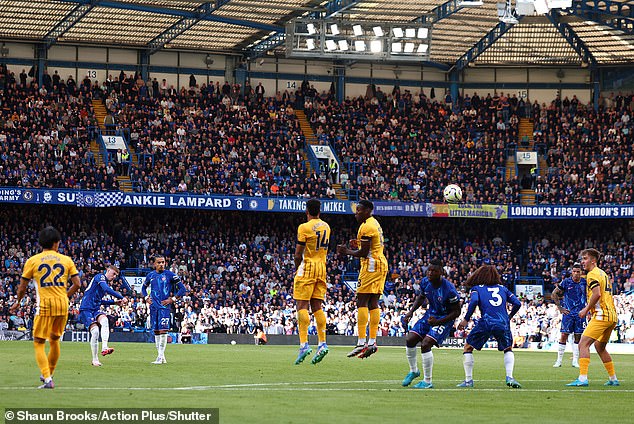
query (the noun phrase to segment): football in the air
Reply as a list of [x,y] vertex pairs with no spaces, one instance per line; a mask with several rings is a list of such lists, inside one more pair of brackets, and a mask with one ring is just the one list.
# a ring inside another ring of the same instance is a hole
[[445,201],[451,203],[455,203],[461,201],[462,197],[462,190],[458,185],[454,184],[449,184],[444,188],[443,194]]

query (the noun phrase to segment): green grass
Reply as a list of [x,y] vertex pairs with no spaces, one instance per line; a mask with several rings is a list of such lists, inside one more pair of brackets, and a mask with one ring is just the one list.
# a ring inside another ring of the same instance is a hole
[[438,423],[527,423],[578,423],[589,420],[612,423],[631,422],[631,400],[634,394],[634,357],[627,355],[613,355],[621,387],[605,388],[606,373],[594,353],[590,367],[590,388],[569,388],[564,385],[577,377],[577,369],[570,367],[570,354],[566,354],[564,368],[552,369],[556,353],[516,351],[515,377],[523,384],[523,389],[515,390],[505,387],[502,354],[495,351],[475,352],[475,389],[459,389],[454,386],[463,379],[461,350],[435,349],[434,389],[424,391],[401,387],[400,383],[408,370],[404,349],[384,347],[370,359],[346,358],[347,347],[333,347],[324,361],[316,366],[310,364],[310,357],[300,366],[293,365],[298,349],[294,346],[208,345],[168,345],[166,353],[168,365],[150,365],[157,355],[153,344],[114,343],[115,354],[102,359],[103,368],[90,366],[90,349],[87,343],[62,343],[62,354],[55,376],[56,390],[36,390],[39,374],[35,363],[32,344],[27,342],[0,342],[0,408],[13,407],[181,407],[220,408],[220,423],[402,423],[415,422]]

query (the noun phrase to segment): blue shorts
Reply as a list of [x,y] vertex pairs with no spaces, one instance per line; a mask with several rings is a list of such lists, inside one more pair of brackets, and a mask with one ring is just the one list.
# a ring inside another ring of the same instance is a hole
[[561,329],[561,333],[572,334],[582,334],[586,327],[587,323],[585,319],[579,317],[577,312],[572,311],[566,315],[562,315]]
[[443,342],[449,335],[453,326],[449,323],[442,325],[431,327],[428,322],[428,317],[423,317],[422,319],[418,320],[414,326],[409,330],[419,335],[422,339],[428,336],[436,341],[436,346],[440,346]]
[[481,350],[484,345],[491,337],[495,338],[498,344],[498,350],[503,351],[513,346],[513,337],[510,328],[505,328],[498,326],[490,326],[485,320],[480,319],[476,324],[467,337],[466,342],[477,350]]
[[97,323],[97,318],[101,315],[107,315],[103,311],[97,310],[80,310],[78,318],[78,321],[84,325],[87,331],[93,323]]
[[168,331],[171,326],[171,313],[170,309],[164,308],[155,308],[150,305],[150,315],[151,329],[155,331]]

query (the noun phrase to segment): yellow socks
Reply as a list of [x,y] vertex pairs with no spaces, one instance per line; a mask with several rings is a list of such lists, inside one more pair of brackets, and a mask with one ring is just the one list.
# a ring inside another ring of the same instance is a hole
[[41,374],[45,379],[50,378],[51,374],[49,367],[49,362],[45,352],[45,343],[34,342],[35,358],[39,368],[40,368]]
[[50,349],[49,351],[48,358],[49,370],[51,377],[53,374],[57,363],[60,356],[60,340],[58,339],[56,340],[49,340]]
[[611,379],[615,376],[615,372],[614,365],[612,361],[604,363],[603,364],[604,366],[608,374],[608,375]]
[[312,312],[315,318],[319,343],[320,344],[326,342],[326,316],[323,310],[319,308],[319,310]]
[[580,373],[579,371],[580,376],[586,376],[587,378],[590,361],[590,358],[579,358]]
[[358,337],[361,342],[361,340],[365,341],[366,336],[366,332],[368,321],[368,307],[358,307]]
[[308,342],[308,327],[310,323],[310,319],[309,315],[308,310],[304,309],[297,310],[298,320],[299,332],[300,344],[304,344]]
[[380,322],[380,310],[381,309],[377,308],[369,311],[369,326],[370,324],[369,333],[369,338],[373,340],[375,340],[377,336],[379,324]]

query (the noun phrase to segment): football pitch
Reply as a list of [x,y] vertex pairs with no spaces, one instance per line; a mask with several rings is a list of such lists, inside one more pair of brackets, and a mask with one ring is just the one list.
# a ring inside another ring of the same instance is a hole
[[0,342],[0,407],[65,407],[160,408],[164,407],[219,408],[220,423],[400,423],[417,422],[440,423],[577,423],[590,420],[612,423],[631,422],[634,391],[634,358],[630,355],[613,355],[621,387],[603,387],[607,377],[598,357],[593,353],[590,369],[590,386],[586,388],[569,388],[564,385],[575,379],[578,371],[570,366],[570,353],[566,354],[563,368],[551,368],[557,353],[516,351],[515,377],[524,387],[518,390],[505,387],[502,354],[495,351],[476,352],[474,375],[476,388],[462,389],[455,387],[463,378],[462,351],[452,349],[434,350],[434,389],[422,390],[401,387],[401,380],[408,371],[404,348],[380,347],[379,352],[368,359],[347,358],[348,347],[332,347],[328,356],[318,365],[310,365],[310,356],[302,365],[293,365],[298,349],[294,346],[217,345],[167,345],[167,365],[151,365],[157,354],[153,344],[114,343],[115,353],[102,359],[103,367],[91,367],[88,343],[62,343],[62,354],[55,376],[56,389],[52,390],[36,390],[39,376],[31,342]]

